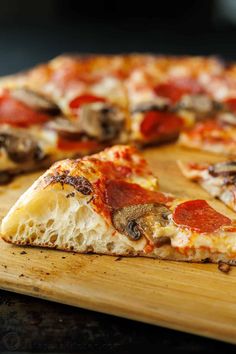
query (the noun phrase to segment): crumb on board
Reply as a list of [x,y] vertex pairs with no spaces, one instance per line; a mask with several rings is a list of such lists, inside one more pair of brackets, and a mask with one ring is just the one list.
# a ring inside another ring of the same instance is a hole
[[122,257],[120,256],[116,258],[115,257],[115,261],[121,261],[122,259]]
[[23,273],[18,276],[20,277],[24,277],[24,274]]
[[23,255],[28,253],[25,251],[21,251],[20,254]]
[[228,273],[230,270],[230,265],[221,261],[219,261],[218,264],[218,268],[221,272],[226,273]]

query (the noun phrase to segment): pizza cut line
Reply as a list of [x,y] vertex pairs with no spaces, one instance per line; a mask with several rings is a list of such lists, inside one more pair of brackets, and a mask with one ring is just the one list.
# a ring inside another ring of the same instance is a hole
[[180,199],[159,190],[157,178],[152,174],[146,162],[134,147],[117,145],[107,149],[97,154],[74,160],[69,159],[57,162],[40,177],[19,199],[2,221],[1,236],[7,242],[20,245],[40,246],[82,253],[94,253],[124,256],[141,256],[178,261],[226,263],[236,265],[236,246],[235,239],[236,225],[235,221],[213,209],[205,200],[192,200]]

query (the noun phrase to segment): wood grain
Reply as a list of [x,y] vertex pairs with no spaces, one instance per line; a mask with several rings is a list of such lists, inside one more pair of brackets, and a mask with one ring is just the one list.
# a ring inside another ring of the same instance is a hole
[[[228,274],[223,274],[218,270],[216,265],[206,264],[193,264],[163,261],[141,258],[122,258],[93,255],[82,255],[51,250],[13,246],[0,241],[1,254],[0,269],[0,288],[9,290],[76,306],[146,322],[235,343],[236,342],[236,270],[233,266]],[[173,193],[193,198],[207,198],[215,208],[233,218],[235,214],[218,201],[211,198],[202,189],[192,182],[187,181],[181,174],[176,164],[177,158],[186,161],[207,161],[214,162],[224,159],[216,155],[185,150],[176,146],[164,146],[159,148],[147,149],[143,155],[148,159],[154,172],[159,176],[161,189]],[[36,173],[16,179],[9,187],[0,187],[0,212],[1,218],[19,196],[32,182],[40,173]]]

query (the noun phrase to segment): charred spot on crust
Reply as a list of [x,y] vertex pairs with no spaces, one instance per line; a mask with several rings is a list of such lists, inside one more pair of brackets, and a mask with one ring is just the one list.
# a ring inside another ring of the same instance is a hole
[[46,177],[46,182],[47,184],[56,183],[60,183],[62,186],[66,184],[72,186],[78,191],[84,195],[89,195],[91,194],[93,190],[92,185],[85,177],[81,176],[77,177],[68,175],[68,171],[64,171],[64,173],[63,174],[51,175]]

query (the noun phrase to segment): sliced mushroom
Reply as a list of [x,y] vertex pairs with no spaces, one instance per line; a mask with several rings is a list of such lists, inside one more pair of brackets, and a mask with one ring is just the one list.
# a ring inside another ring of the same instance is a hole
[[162,204],[154,203],[148,204],[140,204],[136,205],[128,206],[118,209],[113,212],[112,219],[113,224],[117,231],[123,233],[127,236],[132,240],[139,240],[142,236],[146,236],[147,238],[152,239],[154,228],[155,223],[157,222],[164,226],[168,224],[168,216],[170,213],[169,209]]
[[42,95],[31,90],[26,88],[18,88],[11,91],[11,96],[38,111],[47,113],[52,115],[56,115],[60,113],[60,110],[58,106],[53,102],[47,98],[46,98]]
[[72,186],[78,191],[84,195],[89,195],[92,193],[93,189],[92,185],[89,181],[89,180],[82,176],[71,176],[67,173],[70,171],[64,171],[64,173],[60,174],[53,175],[49,175],[45,177],[45,181],[47,185],[51,184],[52,183],[59,183],[63,186],[67,184]]
[[60,117],[53,120],[52,120],[45,124],[45,127],[51,130],[52,130],[56,131],[59,135],[65,138],[72,139],[74,139],[80,137],[82,133],[81,130],[82,129],[78,126],[78,122],[74,122],[61,117]]
[[209,167],[208,170],[209,174],[216,177],[219,176],[224,176],[235,175],[236,173],[236,161],[227,161],[229,162],[224,162],[218,163]]
[[236,126],[236,115],[234,113],[230,112],[223,112],[219,114],[218,113],[217,117],[220,122],[231,125]]
[[82,132],[86,133],[88,136],[97,138],[101,141],[107,141],[113,139],[117,137],[121,131],[124,123],[125,118],[124,115],[117,107],[106,104],[104,103],[98,102],[96,103],[88,104],[81,107],[79,118],[79,126]]
[[193,111],[201,116],[203,116],[215,113],[217,111],[221,110],[223,107],[214,101],[209,97],[207,95],[201,94],[197,94],[195,95],[185,95],[178,104],[176,108],[178,110],[186,110]]
[[31,160],[37,161],[41,160],[45,157],[41,149],[30,135],[19,132],[18,133],[14,132],[12,133],[0,132],[0,147],[4,147],[10,159],[14,162],[18,163],[27,162]]
[[221,272],[226,273],[228,273],[230,270],[230,265],[222,261],[219,261],[218,264],[218,268]]
[[169,107],[169,101],[163,98],[157,98],[159,99],[155,99],[155,101],[144,102],[137,105],[132,109],[132,113],[139,113],[151,111],[164,111],[168,109]]

